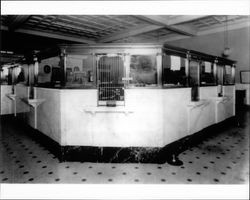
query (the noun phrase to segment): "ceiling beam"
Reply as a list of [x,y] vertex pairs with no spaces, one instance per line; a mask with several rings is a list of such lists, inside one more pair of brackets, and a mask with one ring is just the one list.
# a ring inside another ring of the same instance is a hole
[[[50,32],[38,31],[39,30],[22,29],[17,29],[13,32],[20,33],[21,33],[33,35],[44,37],[56,39],[69,41],[83,43],[88,44],[92,44],[96,43],[95,41],[86,39],[86,38],[79,37],[73,36],[64,35]],[[1,30],[8,30],[8,27],[4,26],[1,26]]]
[[40,31],[34,30],[23,29],[19,29],[14,32],[23,33],[34,35],[46,37],[51,38],[64,40],[76,42],[82,43],[93,44],[95,43],[95,41],[86,39],[84,38],[74,36],[70,36],[54,33]]
[[139,18],[150,23],[152,23],[156,25],[163,26],[167,29],[177,33],[180,34],[191,36],[195,36],[197,33],[197,29],[196,29],[193,27],[186,25],[173,25],[173,24],[169,19],[169,18],[164,17],[157,15],[138,15],[140,16],[136,16]]
[[197,29],[190,25],[191,26],[183,25],[179,25],[179,23],[187,22],[206,17],[206,15],[196,15],[192,16],[192,15],[173,17],[175,18],[166,18],[166,16],[156,16],[158,15],[150,16],[146,15],[142,16],[142,15],[135,16],[148,22],[153,23],[152,25],[145,26],[132,28],[124,31],[120,31],[116,33],[108,35],[100,39],[98,42],[109,42],[129,37],[137,35],[156,30],[162,28],[166,28],[170,30],[183,35],[194,36],[197,34]]
[[19,28],[27,21],[30,16],[31,15],[14,15],[13,17],[12,15],[8,23],[8,27],[10,31],[14,31],[15,29]]
[[182,16],[177,16],[169,19],[168,21],[168,25],[180,24],[181,23],[188,22],[196,20],[210,16],[208,15],[180,15]]
[[117,32],[113,34],[111,34],[98,40],[98,42],[102,43],[107,42],[109,42],[125,38],[137,35],[148,32],[153,31],[158,29],[163,28],[163,26],[153,25],[145,25],[143,26],[139,26],[129,29],[125,29],[127,30]]

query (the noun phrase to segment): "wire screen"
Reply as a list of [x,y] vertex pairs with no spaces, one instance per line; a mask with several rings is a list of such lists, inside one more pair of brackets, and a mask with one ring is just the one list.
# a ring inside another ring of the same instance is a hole
[[98,105],[105,105],[109,106],[109,105],[113,106],[117,105],[117,102],[122,102],[122,105],[124,105],[124,83],[122,79],[124,76],[125,71],[124,68],[124,63],[122,57],[118,55],[119,56],[115,55],[110,56],[104,55],[99,58],[97,62],[97,66],[98,86]]

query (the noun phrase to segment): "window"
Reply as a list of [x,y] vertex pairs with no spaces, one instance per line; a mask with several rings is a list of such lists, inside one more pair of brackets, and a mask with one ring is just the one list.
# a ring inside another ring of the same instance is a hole
[[92,88],[96,86],[96,75],[94,65],[95,60],[93,55],[77,55],[69,54],[66,58],[65,75],[61,66],[64,61],[58,56],[49,58],[42,60],[39,66],[38,82],[40,86],[47,87],[61,87],[62,82],[64,79],[66,83],[64,88]]
[[178,86],[183,87],[187,86],[187,72],[188,64],[187,59],[177,56],[163,55],[162,63],[163,67],[163,85],[169,87],[174,86],[174,87]]
[[233,66],[229,65],[225,65],[224,68],[224,85],[229,85],[234,84],[234,77],[233,68],[234,70]]
[[25,82],[25,77],[24,68],[20,65],[10,66],[12,65],[6,65],[1,68],[1,84],[10,85],[14,84],[23,83]]
[[199,62],[194,60],[190,60],[189,65],[189,84],[192,88],[192,86],[196,86],[199,85]]
[[133,86],[137,87],[156,86],[157,84],[157,72],[156,55],[131,55],[130,66],[130,77],[133,79],[130,81],[130,85]]
[[2,66],[4,67],[0,68],[1,76],[1,82],[0,83],[3,85],[7,85],[9,83],[8,79],[9,75],[7,74],[9,74],[8,67],[6,66]]
[[18,66],[16,69],[16,82],[19,83],[24,83],[25,81],[25,75],[24,68],[22,66]]
[[218,63],[217,68],[217,84],[219,85],[223,85],[223,80],[224,66],[223,65],[219,65]]
[[214,71],[214,67],[213,63],[205,61],[202,61],[201,64],[201,69],[200,84],[203,85],[216,85],[216,81]]
[[60,86],[61,78],[61,70],[59,65],[60,61],[59,55],[55,57],[51,57],[46,59],[44,59],[39,63],[38,78],[38,85],[40,86],[47,87],[51,87]]
[[219,65],[218,63],[217,68],[217,77],[218,91],[218,95],[219,97],[223,96],[223,79],[224,67],[223,65]]
[[66,87],[80,88],[84,88],[93,87],[95,86],[96,82],[95,83],[96,77],[94,71],[94,56],[92,55],[68,55],[66,58]]
[[190,60],[189,63],[189,84],[191,87],[191,100],[194,101],[199,101],[199,62],[194,60]]

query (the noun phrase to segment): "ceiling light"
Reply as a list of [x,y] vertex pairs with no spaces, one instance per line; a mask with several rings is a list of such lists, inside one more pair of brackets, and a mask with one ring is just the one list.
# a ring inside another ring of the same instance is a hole
[[224,37],[224,48],[222,54],[223,57],[228,57],[231,53],[232,51],[230,47],[229,46],[229,39],[228,24],[228,16],[226,16],[225,24]]

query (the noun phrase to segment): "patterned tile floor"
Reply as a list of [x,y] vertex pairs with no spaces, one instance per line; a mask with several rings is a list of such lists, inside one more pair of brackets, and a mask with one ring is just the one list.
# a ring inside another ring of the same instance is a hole
[[183,166],[178,167],[167,164],[114,164],[70,162],[59,163],[59,160],[44,147],[26,135],[25,131],[19,128],[12,123],[1,122],[0,132],[0,183],[63,183],[108,183],[113,184],[118,183],[135,184],[133,183],[153,184],[157,183],[168,184],[243,184],[249,183],[249,140],[250,112],[246,112],[243,122],[242,127],[232,127],[225,131],[222,131],[215,136],[206,140],[198,145],[181,153],[179,157],[184,162]]

